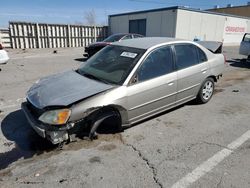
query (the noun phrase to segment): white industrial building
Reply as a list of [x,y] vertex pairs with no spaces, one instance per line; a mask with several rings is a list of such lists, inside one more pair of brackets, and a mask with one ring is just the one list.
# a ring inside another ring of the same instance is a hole
[[197,39],[211,41],[220,41],[224,43],[224,45],[239,45],[245,32],[250,32],[250,18],[232,15],[199,10],[175,6],[177,7],[172,7],[157,9],[142,11],[126,13],[122,14],[110,15],[109,18],[110,34],[119,33],[137,33],[141,34],[145,36],[153,36],[172,37],[185,39],[192,40]]

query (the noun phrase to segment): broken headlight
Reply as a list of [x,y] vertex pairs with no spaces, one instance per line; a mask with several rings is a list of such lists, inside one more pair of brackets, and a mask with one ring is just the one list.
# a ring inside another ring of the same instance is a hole
[[71,110],[69,109],[62,109],[58,110],[54,110],[48,111],[42,114],[39,118],[39,120],[47,124],[57,125],[61,125],[66,123],[68,120],[71,114]]

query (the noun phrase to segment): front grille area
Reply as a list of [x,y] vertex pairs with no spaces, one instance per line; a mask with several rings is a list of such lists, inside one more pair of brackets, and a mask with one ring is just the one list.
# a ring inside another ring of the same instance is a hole
[[33,116],[38,119],[45,111],[42,109],[36,108],[32,103],[27,100],[27,107]]

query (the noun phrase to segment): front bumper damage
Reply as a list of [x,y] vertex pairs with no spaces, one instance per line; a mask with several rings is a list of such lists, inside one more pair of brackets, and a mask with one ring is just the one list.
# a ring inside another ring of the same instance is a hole
[[23,102],[25,103],[22,103],[21,107],[28,121],[31,126],[37,133],[39,135],[44,138],[48,139],[50,141],[54,144],[63,143],[61,142],[68,141],[70,138],[70,134],[72,134],[72,133],[71,129],[75,126],[74,125],[73,123],[65,125],[61,127],[57,127],[45,124],[36,119],[31,112],[28,107],[27,102]]

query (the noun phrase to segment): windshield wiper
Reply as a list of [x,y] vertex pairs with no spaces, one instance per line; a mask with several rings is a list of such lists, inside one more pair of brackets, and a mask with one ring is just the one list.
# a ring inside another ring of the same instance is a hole
[[79,69],[77,69],[76,72],[81,75],[86,77],[92,79],[102,82],[106,84],[117,85],[115,82],[111,82],[110,80],[110,82],[104,79],[102,79],[91,74],[84,72]]
[[82,75],[91,79],[93,79],[107,84],[111,84],[109,82],[103,79],[97,77],[91,74],[87,73],[82,73]]

